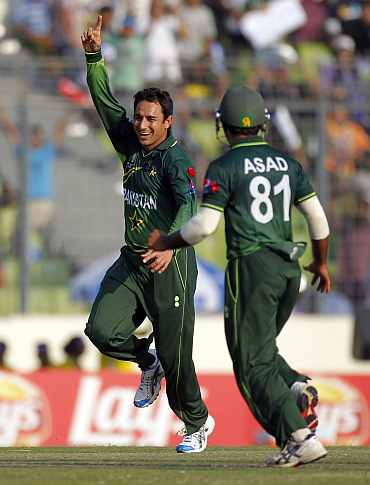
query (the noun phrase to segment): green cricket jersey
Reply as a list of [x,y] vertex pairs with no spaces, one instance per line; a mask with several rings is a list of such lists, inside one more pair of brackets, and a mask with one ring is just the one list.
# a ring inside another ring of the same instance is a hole
[[238,256],[252,253],[264,246],[270,247],[288,255],[293,259],[291,252],[296,250],[292,241],[291,211],[293,204],[298,204],[304,200],[316,195],[299,162],[268,145],[261,137],[255,137],[245,142],[236,144],[225,154],[210,164],[206,174],[202,206],[211,208],[224,212],[227,249],[227,255],[229,259]]
[[176,231],[196,212],[196,202],[195,185],[193,181],[195,174],[191,161],[181,148],[175,138],[171,135],[150,153],[145,153],[137,138],[131,121],[127,118],[125,109],[118,102],[111,93],[106,69],[100,52],[86,55],[87,63],[87,81],[93,101],[113,145],[122,163],[123,169],[123,193],[126,243],[133,251],[141,251],[147,247],[147,242],[150,232],[156,228],[168,233]]

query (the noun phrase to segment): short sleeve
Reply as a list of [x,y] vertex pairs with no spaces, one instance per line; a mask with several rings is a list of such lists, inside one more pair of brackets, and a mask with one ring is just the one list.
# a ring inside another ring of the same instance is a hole
[[209,165],[203,184],[203,193],[202,206],[211,208],[223,212],[229,200],[230,196],[229,182],[228,177],[221,165],[214,162]]
[[298,164],[298,170],[297,181],[296,185],[295,192],[294,204],[297,205],[302,202],[316,195],[316,193],[301,165]]

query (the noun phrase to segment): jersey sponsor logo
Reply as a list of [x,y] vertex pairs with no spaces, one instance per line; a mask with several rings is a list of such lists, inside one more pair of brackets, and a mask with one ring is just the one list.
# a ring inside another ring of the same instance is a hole
[[157,210],[157,198],[151,195],[147,195],[142,193],[138,193],[129,189],[123,188],[123,194],[124,202],[128,205],[138,208],[153,210]]
[[267,173],[271,171],[278,171],[276,172],[284,171],[288,171],[288,163],[284,158],[280,157],[268,157],[265,159],[258,157],[254,157],[253,159],[245,158],[244,161],[244,174],[255,173]]
[[217,182],[209,179],[205,179],[203,185],[203,192],[204,194],[215,193],[219,191],[219,186]]

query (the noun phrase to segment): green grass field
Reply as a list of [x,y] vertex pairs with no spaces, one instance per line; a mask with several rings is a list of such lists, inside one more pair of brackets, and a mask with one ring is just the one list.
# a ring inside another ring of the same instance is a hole
[[266,447],[226,448],[209,447],[204,453],[189,455],[177,455],[173,448],[135,447],[91,447],[87,448],[0,448],[0,485],[67,485],[71,484],[110,485],[120,484],[141,485],[169,485],[176,484],[189,485],[243,485],[247,484],[266,485],[290,484],[311,485],[349,485],[370,484],[370,447],[331,447],[326,458],[318,462],[293,469],[274,469],[262,467],[264,460],[273,450]]

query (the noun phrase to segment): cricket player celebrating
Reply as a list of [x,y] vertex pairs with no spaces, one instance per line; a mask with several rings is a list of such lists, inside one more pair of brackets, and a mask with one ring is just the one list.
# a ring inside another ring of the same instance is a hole
[[[228,262],[226,273],[225,310],[225,327],[227,343],[239,389],[255,417],[267,432],[274,436],[281,451],[267,460],[266,465],[289,467],[308,463],[324,457],[327,452],[314,433],[317,426],[317,417],[314,408],[318,402],[317,390],[308,382],[309,378],[293,370],[278,352],[276,339],[293,310],[299,291],[301,272],[297,260],[304,250],[306,243],[294,243],[292,239],[291,212],[293,204],[303,213],[307,220],[312,241],[313,262],[306,268],[314,274],[313,283],[318,282],[317,290],[325,293],[330,290],[331,284],[327,263],[329,228],[325,214],[317,196],[299,163],[290,157],[268,145],[264,138],[268,116],[261,95],[246,86],[234,86],[228,90],[222,100],[217,116],[218,129],[222,126],[230,147],[229,151],[210,164],[206,175],[202,206],[198,214],[191,219],[178,231],[169,235],[154,230],[149,239],[149,245],[153,251],[172,249],[196,244],[214,232],[224,212]],[[144,257],[145,262],[152,254],[150,249]]]
[[[184,423],[183,440],[175,449],[181,453],[202,452],[207,446],[207,436],[213,430],[214,422],[202,400],[192,358],[194,319],[194,296],[197,274],[194,248],[185,248],[178,251],[153,252],[144,264],[141,255],[147,251],[147,240],[150,233],[156,226],[169,233],[178,229],[195,213],[196,205],[193,165],[170,132],[173,119],[173,104],[169,93],[153,87],[139,92],[134,97],[134,122],[128,120],[125,110],[112,95],[101,51],[102,16],[98,16],[97,24],[85,31],[81,37],[87,60],[87,81],[96,108],[123,166],[123,190],[126,245],[122,248],[120,256],[106,273],[92,308],[85,333],[102,353],[117,359],[137,362],[142,371],[141,382],[134,399],[135,406],[142,408],[154,402],[160,392],[161,380],[165,375],[167,396],[171,409]],[[153,325],[156,351],[148,349],[154,337],[138,339],[133,333],[148,315]]]

